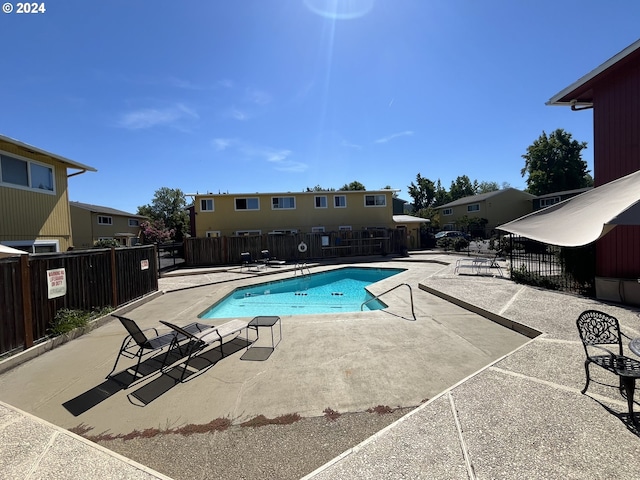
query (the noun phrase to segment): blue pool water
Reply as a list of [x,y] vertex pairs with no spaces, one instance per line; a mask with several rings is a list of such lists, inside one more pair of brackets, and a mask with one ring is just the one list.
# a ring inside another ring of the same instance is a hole
[[[246,287],[238,288],[204,312],[199,317],[205,319],[237,317],[252,317],[260,315],[298,315],[324,313],[339,313],[361,311],[361,304],[374,297],[365,290],[366,286],[404,271],[400,269],[350,267],[345,268]],[[364,310],[374,310],[386,308],[385,304],[377,299],[364,305]]]

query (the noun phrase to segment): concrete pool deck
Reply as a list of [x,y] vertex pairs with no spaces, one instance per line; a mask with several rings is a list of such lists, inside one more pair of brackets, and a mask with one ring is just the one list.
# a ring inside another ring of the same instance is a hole
[[[637,311],[577,297],[525,287],[500,278],[452,275],[455,257],[414,255],[399,261],[375,262],[381,266],[402,266],[409,269],[401,277],[392,277],[371,288],[375,294],[404,281],[412,286],[417,322],[411,319],[407,290],[401,288],[384,297],[389,311],[282,318],[284,340],[266,362],[239,361],[240,351],[223,359],[201,375],[169,389],[157,377],[125,390],[110,390],[103,385],[125,331],[115,320],[77,339],[0,375],[0,400],[63,428],[90,426],[95,433],[123,434],[147,428],[173,428],[187,424],[203,424],[224,416],[237,423],[261,415],[271,418],[296,412],[303,416],[321,416],[327,407],[339,412],[359,412],[377,406],[420,406],[394,424],[309,475],[318,478],[635,478],[640,475],[637,434],[627,426],[626,403],[614,389],[593,384],[587,397],[579,394],[584,382],[583,352],[575,330],[575,318],[586,308],[597,308],[615,315],[629,336],[640,336]],[[145,327],[157,326],[159,318],[183,325],[237,285],[265,281],[245,274],[239,282],[237,272],[219,272],[161,279],[161,289],[169,291],[125,313]],[[477,306],[491,314],[544,332],[533,341],[427,292],[431,289],[444,297]],[[130,394],[145,387],[146,406],[133,404]],[[178,478],[167,465],[149,465]],[[594,378],[612,382],[609,377],[593,370]],[[268,279],[291,276],[289,271]],[[431,261],[452,262],[445,266]],[[8,430],[0,425],[0,436]]]

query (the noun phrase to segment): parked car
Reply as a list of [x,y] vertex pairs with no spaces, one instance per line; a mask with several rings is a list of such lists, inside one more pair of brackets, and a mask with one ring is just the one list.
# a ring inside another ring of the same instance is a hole
[[459,231],[442,231],[435,234],[435,239],[437,240],[441,238],[446,238],[444,237],[452,238],[461,237],[470,240],[470,235],[464,233]]

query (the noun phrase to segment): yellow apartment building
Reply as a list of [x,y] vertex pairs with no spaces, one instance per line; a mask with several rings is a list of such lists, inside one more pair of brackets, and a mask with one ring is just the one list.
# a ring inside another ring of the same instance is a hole
[[527,214],[533,212],[533,200],[537,197],[526,192],[512,188],[509,188],[466,197],[437,207],[440,218],[440,223],[444,230],[460,230],[459,223],[464,216],[470,220],[483,219],[487,221],[485,229],[486,234],[490,235],[496,226],[503,224]]
[[393,195],[397,190],[384,189],[373,191],[340,191],[267,193],[219,194],[192,194],[194,201],[195,236],[199,237],[232,236],[292,233],[316,233],[370,229],[393,229],[402,228],[407,230],[407,235],[414,235],[414,246],[419,240],[419,224],[427,221],[406,215],[394,215],[393,206]]
[[107,207],[71,201],[70,205],[72,229],[74,242],[74,247],[81,249],[90,248],[98,241],[115,239],[123,246],[134,246],[140,242],[141,223],[147,219],[146,217]]
[[[0,243],[32,253],[66,251],[73,243],[68,194],[68,178],[88,171],[96,172],[95,168],[79,163],[8,137],[0,135]],[[77,170],[69,174],[68,169]]]

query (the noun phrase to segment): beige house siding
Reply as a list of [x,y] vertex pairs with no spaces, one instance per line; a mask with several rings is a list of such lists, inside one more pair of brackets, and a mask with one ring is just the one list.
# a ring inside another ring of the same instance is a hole
[[[80,249],[91,248],[95,243],[101,239],[117,239],[125,246],[132,246],[136,244],[140,236],[140,226],[129,226],[129,220],[136,220],[139,222],[145,221],[145,217],[118,211],[105,207],[93,206],[76,202],[70,202],[71,216],[71,222],[73,231],[74,247]],[[99,217],[111,217],[112,224],[99,224]]]
[[7,243],[12,242],[54,240],[58,242],[59,250],[64,252],[72,243],[72,239],[67,184],[67,169],[62,164],[51,159],[47,162],[43,161],[42,155],[30,155],[26,152],[21,151],[4,142],[0,142],[0,153],[6,153],[15,158],[26,160],[34,160],[53,167],[54,171],[55,193],[37,190],[17,188],[7,184],[0,184],[0,241]]
[[[488,235],[498,226],[532,212],[534,195],[515,189],[506,189],[489,196],[482,195],[466,197],[450,204],[439,207],[440,220],[441,226],[454,227],[460,219],[465,216],[471,219],[486,219],[488,222],[485,229]],[[479,205],[479,210],[469,211],[469,205]],[[446,210],[452,210],[451,215],[443,215]]]
[[[209,232],[216,232],[223,236],[233,236],[239,231],[258,231],[262,234],[280,230],[295,230],[301,233],[312,232],[313,227],[324,227],[324,232],[337,231],[341,227],[351,227],[352,231],[366,228],[394,228],[392,199],[393,191],[384,190],[382,191],[357,191],[282,193],[195,195],[196,236],[203,237]],[[272,209],[272,197],[295,197],[295,209]],[[236,210],[236,199],[259,199],[259,210]],[[365,206],[365,195],[383,195],[386,201],[386,206]],[[344,196],[346,200],[346,208],[335,208],[334,196]],[[205,199],[213,200],[214,211],[203,211],[201,203]],[[326,197],[326,208],[316,208],[316,196]]]

